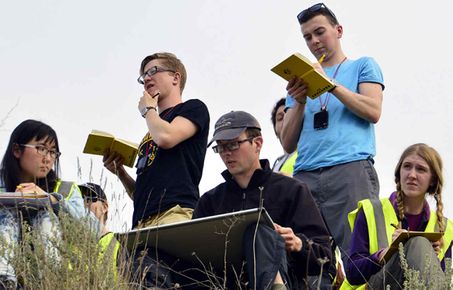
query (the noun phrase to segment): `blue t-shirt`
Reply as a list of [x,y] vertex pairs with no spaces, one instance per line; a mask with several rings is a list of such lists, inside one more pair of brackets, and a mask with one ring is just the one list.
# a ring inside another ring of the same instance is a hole
[[[302,130],[297,144],[298,156],[294,169],[294,172],[314,170],[323,167],[337,165],[359,160],[363,160],[374,156],[376,151],[375,146],[375,140],[374,125],[368,121],[359,117],[343,105],[333,94],[326,93],[315,99],[307,98],[307,103],[305,106],[305,112]],[[380,83],[384,89],[382,72],[377,63],[371,57],[363,57],[357,60],[346,60],[339,69],[335,78],[338,83],[354,92],[358,92],[359,84],[364,82],[375,83]],[[329,116],[328,125],[327,129],[315,130],[313,126],[314,118],[314,114],[320,111],[321,103],[325,103],[328,98],[327,109]],[[338,65],[323,68],[328,77],[332,78]],[[291,96],[287,95],[286,100],[286,107],[290,108],[295,105],[295,101]]]

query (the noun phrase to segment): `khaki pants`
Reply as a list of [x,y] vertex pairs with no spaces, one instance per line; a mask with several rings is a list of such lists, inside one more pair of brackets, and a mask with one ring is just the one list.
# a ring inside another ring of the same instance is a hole
[[139,222],[135,229],[138,229],[173,223],[182,221],[191,220],[192,216],[193,210],[192,208],[183,208],[177,205],[159,214],[157,214]]

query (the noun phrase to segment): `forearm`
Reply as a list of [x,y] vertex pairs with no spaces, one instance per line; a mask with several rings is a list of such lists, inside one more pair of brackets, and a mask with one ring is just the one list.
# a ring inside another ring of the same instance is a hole
[[293,108],[288,109],[285,115],[281,133],[281,140],[283,148],[287,152],[293,152],[297,149],[297,145],[301,132],[303,124],[304,116],[305,104],[303,104],[296,102]]
[[372,123],[377,123],[380,119],[382,108],[382,91],[379,84],[366,84],[366,87],[360,86],[365,92],[361,93],[356,93],[351,91],[342,85],[338,85],[331,93],[335,95],[345,106],[355,114],[361,118],[366,120]]
[[350,283],[354,285],[359,285],[364,283],[369,280],[371,276],[377,273],[381,269],[381,265],[378,262],[377,253],[370,256],[365,253],[353,253],[350,258],[350,260],[347,264],[345,270],[347,278]]
[[172,129],[170,123],[160,118],[159,114],[154,110],[150,110],[145,118],[149,133],[152,137],[154,142],[160,147],[165,148],[163,149],[168,149],[169,144],[169,140],[172,134],[171,129]]
[[119,179],[123,185],[130,198],[133,199],[133,195],[135,191],[135,180],[128,174],[124,168],[125,167],[120,167],[122,168],[118,170],[117,175]]

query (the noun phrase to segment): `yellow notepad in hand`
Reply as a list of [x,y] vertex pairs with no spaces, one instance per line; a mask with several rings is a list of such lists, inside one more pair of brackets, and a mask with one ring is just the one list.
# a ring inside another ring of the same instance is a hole
[[308,84],[308,91],[307,96],[313,99],[317,98],[324,93],[329,91],[335,88],[335,84],[326,76],[322,74],[315,70],[311,61],[307,58],[299,53],[294,53],[286,59],[270,70],[283,78],[288,81],[295,76],[302,78],[304,82]]
[[129,167],[133,167],[135,162],[136,157],[138,152],[138,144],[124,140],[116,138],[111,134],[106,132],[96,130],[92,130],[92,131],[88,136],[83,152],[84,153],[99,155],[104,155],[109,149],[111,152],[115,152],[119,154],[123,157],[124,162],[123,164]]

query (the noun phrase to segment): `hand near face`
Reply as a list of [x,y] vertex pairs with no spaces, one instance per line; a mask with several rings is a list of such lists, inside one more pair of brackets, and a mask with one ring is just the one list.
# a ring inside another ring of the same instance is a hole
[[308,88],[307,84],[304,83],[303,80],[297,77],[293,77],[288,83],[287,87],[286,88],[288,94],[294,98],[297,102],[302,103],[306,103]]
[[293,230],[289,227],[283,227],[277,224],[274,224],[275,228],[275,231],[282,236],[285,242],[286,251],[287,250],[293,252],[297,252],[301,251],[302,247],[302,240],[294,234]]
[[157,108],[159,96],[160,95],[159,91],[149,91],[151,92],[144,91],[143,94],[144,95],[140,98],[138,108],[140,112],[145,108],[148,107],[153,107]]
[[124,170],[123,163],[124,161],[122,156],[115,152],[112,152],[108,151],[104,154],[103,159],[104,167],[114,174],[117,175],[120,170]]

